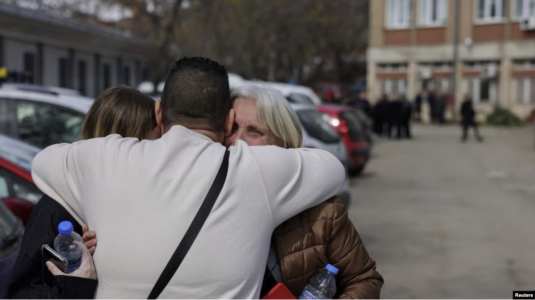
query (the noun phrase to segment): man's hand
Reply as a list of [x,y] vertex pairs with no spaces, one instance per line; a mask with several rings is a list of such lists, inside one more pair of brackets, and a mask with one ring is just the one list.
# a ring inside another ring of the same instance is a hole
[[[96,271],[90,251],[86,247],[80,243],[80,245],[82,248],[82,260],[81,264],[79,268],[73,272],[69,274],[65,274],[50,261],[47,261],[46,264],[50,272],[55,276],[69,276],[87,278],[97,280],[97,275]],[[78,241],[74,243],[79,243]]]
[[89,231],[89,228],[87,224],[82,226],[82,230],[83,234],[82,239],[84,243],[84,244],[89,250],[92,256],[95,252],[96,251],[97,241],[96,232],[94,231]]

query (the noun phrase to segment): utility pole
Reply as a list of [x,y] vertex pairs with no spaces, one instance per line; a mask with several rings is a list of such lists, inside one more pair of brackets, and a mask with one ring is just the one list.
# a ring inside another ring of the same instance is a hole
[[456,103],[461,99],[457,99],[457,93],[458,85],[457,87],[458,73],[458,69],[459,51],[458,47],[459,41],[459,32],[460,10],[460,0],[455,0],[454,17],[454,28],[453,51],[453,79],[452,86],[454,103],[453,112],[454,119],[456,116]]

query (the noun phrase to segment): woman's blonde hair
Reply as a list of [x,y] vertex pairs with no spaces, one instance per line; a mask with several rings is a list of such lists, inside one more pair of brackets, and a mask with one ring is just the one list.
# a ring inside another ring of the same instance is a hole
[[297,115],[283,95],[279,92],[258,82],[238,87],[231,92],[232,102],[239,98],[245,98],[255,101],[258,118],[261,124],[269,129],[276,137],[284,148],[297,148],[301,147],[302,141],[302,129]]
[[85,119],[82,128],[82,135],[84,139],[88,139],[102,137],[112,134],[119,134],[124,137],[134,137],[140,140],[146,139],[151,131],[157,126],[155,112],[155,101],[146,95],[135,89],[124,85],[117,85],[106,90],[96,98]]

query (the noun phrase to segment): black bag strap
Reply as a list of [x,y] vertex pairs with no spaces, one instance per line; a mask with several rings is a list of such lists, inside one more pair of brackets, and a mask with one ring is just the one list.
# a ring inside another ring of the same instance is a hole
[[228,167],[229,155],[230,151],[226,151],[220,168],[213,183],[208,192],[200,208],[187,231],[170,260],[163,271],[149,295],[148,299],[157,299],[174,275],[181,264],[202,228],[214,205],[221,191],[226,180]]

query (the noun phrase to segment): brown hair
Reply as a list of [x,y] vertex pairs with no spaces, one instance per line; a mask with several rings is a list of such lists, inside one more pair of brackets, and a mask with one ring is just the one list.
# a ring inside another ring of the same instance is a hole
[[151,98],[133,88],[122,85],[117,85],[106,90],[96,98],[85,119],[82,129],[82,135],[84,139],[88,139],[102,137],[112,134],[119,134],[124,137],[134,137],[142,140],[148,137],[149,132],[157,126],[155,114],[155,101]]

